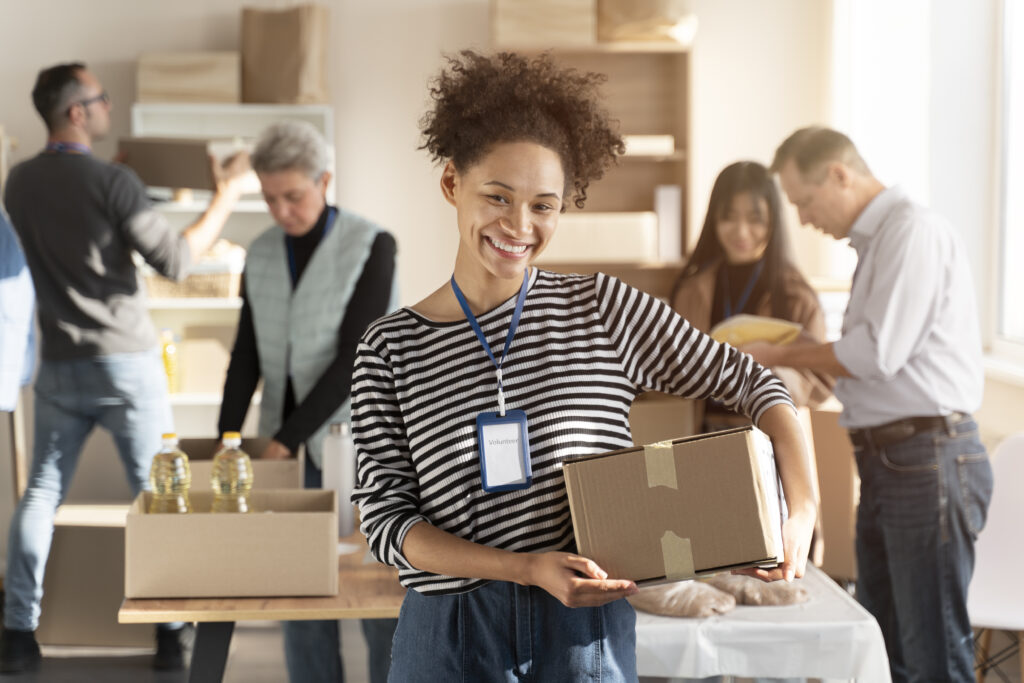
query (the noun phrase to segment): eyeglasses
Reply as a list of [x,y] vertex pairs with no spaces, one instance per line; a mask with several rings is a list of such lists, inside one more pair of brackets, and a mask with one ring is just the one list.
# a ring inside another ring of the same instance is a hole
[[110,96],[108,92],[104,90],[99,95],[72,103],[68,108],[67,113],[70,114],[71,109],[73,106],[80,105],[87,108],[90,104],[97,102],[102,102],[105,104],[110,104]]

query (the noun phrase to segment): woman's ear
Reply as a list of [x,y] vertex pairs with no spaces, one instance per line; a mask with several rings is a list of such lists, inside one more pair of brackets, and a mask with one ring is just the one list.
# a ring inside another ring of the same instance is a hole
[[441,190],[447,202],[453,206],[456,206],[455,193],[455,189],[458,182],[458,174],[452,161],[448,161],[445,166],[440,181]]

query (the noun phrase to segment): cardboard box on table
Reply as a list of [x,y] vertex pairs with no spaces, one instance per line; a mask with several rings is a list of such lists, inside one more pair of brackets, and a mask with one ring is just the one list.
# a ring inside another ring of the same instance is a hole
[[[45,645],[103,646],[110,647],[153,647],[154,634],[152,625],[118,624],[117,611],[125,595],[125,527],[129,504],[65,504],[59,507],[55,520],[54,534],[44,580],[44,594],[37,638]],[[301,459],[275,460],[255,459],[270,440],[262,438],[243,439],[242,448],[253,455],[254,485],[256,491],[264,489],[301,488],[303,473]],[[209,492],[213,455],[220,442],[217,438],[179,440],[190,459],[193,492]]]
[[[250,455],[253,469],[253,485],[255,490],[280,489],[302,489],[304,481],[304,459],[300,457],[284,459],[262,459],[258,457],[270,442],[269,438],[242,438],[241,449]],[[192,481],[191,492],[207,492],[212,490],[210,481],[213,457],[222,444],[219,438],[181,438],[178,445],[189,457]]]
[[255,597],[272,596],[315,596],[336,595],[338,590],[337,509],[337,492],[318,490],[253,490],[250,495],[251,513],[209,513],[213,499],[213,492],[194,492],[191,496],[192,514],[151,514],[147,512],[152,493],[141,493],[131,505],[127,516],[125,550],[125,596],[129,598]]
[[568,460],[563,467],[578,551],[601,566],[613,578],[624,578],[643,583],[679,580],[736,568],[774,565],[782,560],[781,524],[786,510],[768,437],[751,427],[737,429]]

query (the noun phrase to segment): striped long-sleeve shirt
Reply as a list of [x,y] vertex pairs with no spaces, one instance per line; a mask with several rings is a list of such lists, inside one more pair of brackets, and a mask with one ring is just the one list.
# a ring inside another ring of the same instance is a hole
[[[606,275],[566,275],[534,270],[520,323],[502,370],[507,409],[521,409],[527,413],[533,484],[525,490],[489,493],[482,490],[475,421],[478,413],[497,411],[497,388],[494,367],[467,321],[434,322],[406,308],[378,320],[366,332],[358,350],[352,389],[353,430],[357,452],[357,485],[352,499],[360,508],[363,530],[375,558],[399,569],[402,584],[428,595],[473,590],[487,581],[444,576],[414,569],[401,552],[405,534],[420,520],[472,542],[519,552],[573,549],[574,539],[561,465],[566,458],[632,446],[627,413],[634,398],[648,389],[698,399],[712,397],[756,420],[772,405],[791,402],[782,383],[748,356],[701,333],[662,302]],[[477,319],[496,356],[500,356],[514,307],[515,296]]]

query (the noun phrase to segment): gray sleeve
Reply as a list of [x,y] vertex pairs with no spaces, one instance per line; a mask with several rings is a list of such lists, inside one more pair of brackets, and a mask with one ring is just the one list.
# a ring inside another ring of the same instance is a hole
[[125,167],[118,167],[120,172],[115,175],[108,195],[111,218],[124,236],[128,244],[142,256],[145,261],[164,277],[179,281],[184,279],[191,257],[188,244],[183,235],[176,233],[163,214],[153,208],[145,193],[144,185],[134,173]]

